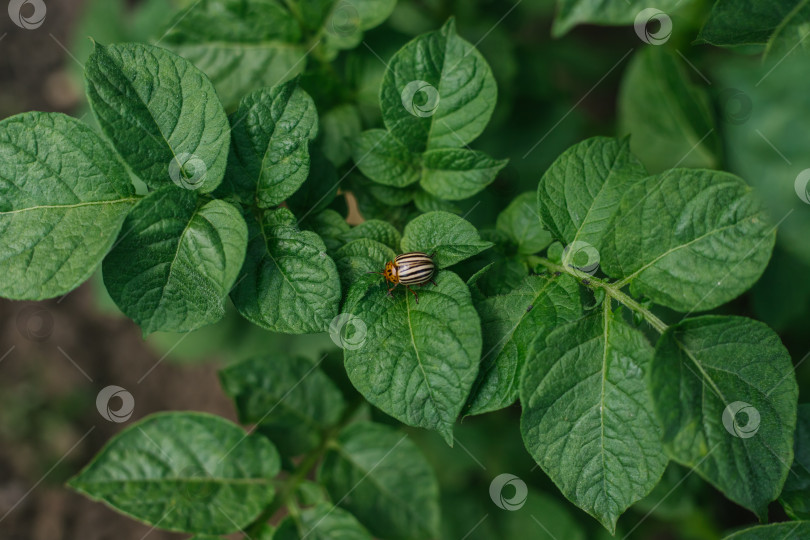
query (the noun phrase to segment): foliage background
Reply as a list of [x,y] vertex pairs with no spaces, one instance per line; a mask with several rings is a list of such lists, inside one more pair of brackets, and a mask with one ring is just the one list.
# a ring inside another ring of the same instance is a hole
[[[63,300],[35,303],[0,301],[0,517],[0,533],[7,538],[180,538],[140,525],[61,487],[121,426],[100,421],[93,402],[98,388],[114,383],[132,390],[137,404],[132,421],[159,410],[202,410],[236,419],[232,406],[219,390],[216,368],[258,352],[288,351],[315,359],[332,346],[327,336],[274,336],[242,322],[233,312],[215,326],[183,336],[157,333],[142,342],[140,328],[119,314],[96,278]],[[508,166],[484,193],[459,203],[461,213],[480,228],[492,227],[498,212],[520,193],[534,190],[543,171],[567,146],[591,136],[624,134],[642,122],[660,136],[687,113],[665,89],[646,88],[644,75],[631,79],[643,60],[636,55],[643,47],[631,27],[578,27],[561,38],[551,38],[552,0],[525,0],[515,5],[493,0],[403,0],[387,23],[368,33],[356,56],[368,75],[365,114],[371,122],[379,112],[375,97],[386,59],[414,35],[437,28],[453,14],[460,34],[478,47],[494,70],[500,96],[493,119],[474,147],[495,156],[511,158]],[[797,365],[801,401],[806,401],[810,366],[801,363],[810,347],[807,325],[810,308],[810,243],[805,240],[810,211],[789,189],[798,171],[807,168],[809,95],[800,75],[808,68],[787,62],[758,84],[763,72],[758,58],[743,50],[731,52],[689,43],[708,10],[708,2],[693,2],[673,16],[675,31],[670,44],[692,64],[674,58],[689,79],[710,97],[705,116],[689,123],[692,127],[704,120],[713,131],[702,141],[703,133],[686,133],[685,140],[700,147],[684,165],[717,167],[733,171],[757,187],[774,209],[776,221],[787,213],[772,260],[762,280],[749,292],[720,310],[763,320],[778,332]],[[520,412],[516,407],[463,421],[456,429],[457,444],[452,450],[434,433],[408,429],[437,472],[442,490],[442,538],[478,538],[608,538],[606,531],[564,499],[526,453],[516,427]],[[167,0],[50,2],[47,23],[39,32],[22,31],[0,16],[0,119],[29,109],[66,111],[81,118],[85,113],[79,65],[90,53],[89,34],[101,42],[146,41],[166,22]],[[672,464],[652,496],[633,507],[619,522],[617,537],[685,539],[716,538],[755,519],[682,467]],[[523,512],[506,512],[493,505],[488,492],[491,479],[507,471],[526,481],[533,490]],[[632,144],[651,172],[674,165],[680,158],[636,136]],[[628,112],[646,94],[656,97],[639,119]],[[777,504],[771,506],[772,520],[785,517]],[[374,420],[397,424],[375,410]],[[529,515],[537,516],[550,531],[545,533]],[[33,490],[18,507],[13,506],[33,485]]]

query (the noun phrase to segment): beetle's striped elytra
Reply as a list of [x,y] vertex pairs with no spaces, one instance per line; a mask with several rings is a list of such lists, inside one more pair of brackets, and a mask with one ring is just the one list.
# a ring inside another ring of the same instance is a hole
[[399,284],[404,285],[408,291],[414,294],[416,302],[418,304],[418,294],[409,287],[415,285],[423,286],[429,282],[436,286],[436,282],[432,279],[435,273],[436,268],[433,259],[435,252],[429,256],[422,252],[411,252],[397,255],[393,261],[387,261],[383,272],[370,272],[382,274],[387,281],[394,284],[388,291],[389,296],[393,296],[392,290]]

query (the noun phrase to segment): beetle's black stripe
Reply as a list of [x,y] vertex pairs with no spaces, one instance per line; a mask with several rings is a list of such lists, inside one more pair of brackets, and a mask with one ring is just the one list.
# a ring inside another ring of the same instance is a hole
[[418,272],[400,274],[400,283],[407,285],[412,284],[417,284],[422,283],[429,280],[433,273],[433,269],[429,269],[425,270],[422,270]]
[[428,263],[433,264],[433,260],[425,254],[420,252],[412,252],[399,255],[395,258],[395,262],[399,264],[417,262],[424,262]]

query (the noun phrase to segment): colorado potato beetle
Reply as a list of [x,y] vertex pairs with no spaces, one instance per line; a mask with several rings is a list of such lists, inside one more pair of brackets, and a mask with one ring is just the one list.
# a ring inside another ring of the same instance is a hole
[[383,272],[369,272],[383,275],[387,282],[393,283],[393,287],[388,287],[388,295],[393,296],[392,290],[399,284],[404,285],[408,291],[414,294],[416,302],[418,304],[418,294],[409,287],[415,285],[423,286],[429,282],[436,286],[436,282],[432,279],[435,273],[436,267],[433,259],[435,252],[429,256],[421,252],[411,252],[397,255],[393,261],[387,261]]

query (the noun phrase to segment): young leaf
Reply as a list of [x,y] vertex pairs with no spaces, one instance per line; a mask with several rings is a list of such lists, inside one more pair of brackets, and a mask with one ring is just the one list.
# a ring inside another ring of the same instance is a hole
[[494,181],[499,171],[507,164],[508,160],[496,160],[482,152],[458,148],[444,148],[427,151],[422,156],[422,172],[420,184],[425,190],[436,197],[448,200],[458,200],[465,199],[479,192]]
[[279,454],[265,437],[248,434],[234,424],[220,417],[192,412],[155,414],[131,426],[110,440],[94,459],[68,483],[70,487],[94,500],[103,501],[117,510],[134,518],[162,529],[191,533],[222,534],[236,531],[252,522],[272,500],[274,491],[272,479],[280,470]]
[[714,121],[714,115],[706,87],[693,84],[690,80],[686,65],[670,50],[664,47],[645,47],[634,56],[623,77],[618,101],[619,115],[619,134],[631,136],[630,146],[634,154],[639,157],[650,172],[657,173],[675,166],[690,168],[715,168],[720,164],[721,143]]
[[473,307],[469,290],[459,277],[446,269],[435,274],[436,286],[420,287],[418,304],[409,291],[400,290],[392,300],[379,286],[370,286],[371,280],[359,280],[351,287],[342,311],[360,317],[369,330],[360,348],[345,351],[346,370],[353,384],[372,404],[406,424],[439,431],[447,442],[452,445],[452,427],[466,399],[477,373],[481,349],[481,330],[478,315]]
[[348,290],[352,283],[365,274],[372,272],[381,272],[386,262],[393,260],[396,254],[392,249],[378,241],[368,238],[361,238],[350,241],[338,249],[335,254],[335,260],[340,276],[343,289]]
[[219,374],[223,389],[235,402],[241,424],[256,424],[259,431],[275,442],[282,454],[288,456],[296,456],[311,450],[319,443],[321,430],[334,424],[340,419],[344,406],[342,395],[332,381],[312,362],[304,358],[295,358],[285,355],[271,355],[252,358],[221,370]]
[[560,37],[579,24],[624,25],[634,24],[638,15],[642,10],[652,7],[665,12],[670,12],[676,8],[681,0],[630,0],[619,2],[605,2],[601,0],[558,0],[558,9],[553,24],[552,31],[553,37]]
[[623,322],[622,317],[611,312],[610,301],[605,301],[602,309],[583,319],[557,328],[542,342],[537,342],[526,364],[520,390],[522,407],[521,430],[525,445],[534,458],[569,500],[599,520],[613,534],[617,519],[628,507],[648,494],[661,478],[667,462],[660,443],[660,426],[655,417],[645,381],[654,351],[642,333]]
[[798,391],[790,356],[775,333],[762,323],[741,317],[721,316],[703,316],[685,320],[669,329],[659,338],[650,372],[650,390],[657,414],[664,428],[663,444],[673,460],[693,468],[704,478],[724,492],[727,497],[764,517],[768,503],[779,495],[793,459],[793,435],[795,430]]
[[0,297],[37,300],[65,294],[77,287],[91,275],[111,246],[127,213],[137,200],[127,172],[117,159],[112,149],[86,125],[62,114],[32,112],[11,117],[0,122],[0,232],[4,239],[0,247]]
[[794,460],[779,498],[780,502],[788,515],[797,520],[804,519],[810,519],[810,404],[800,404],[798,408],[798,414],[794,444]]
[[514,199],[497,217],[496,226],[497,230],[506,234],[510,241],[518,247],[518,253],[522,255],[530,255],[540,251],[551,243],[552,237],[550,233],[543,228],[536,209],[536,197],[534,192],[525,192]]
[[435,260],[438,267],[443,268],[453,265],[480,252],[492,247],[493,243],[482,240],[474,226],[459,216],[441,211],[425,213],[414,219],[406,225],[401,243],[403,252],[420,251],[430,255],[436,253]]
[[196,5],[192,3],[169,21],[161,42],[200,68],[211,80],[226,107],[231,111],[243,96],[260,87],[277,85],[293,78],[306,67],[306,49],[296,43],[301,39],[301,30],[292,14],[277,2],[265,0],[207,0]]
[[[540,180],[537,195],[538,211],[544,225],[554,237],[569,246],[590,246],[601,251],[602,240],[618,209],[621,197],[631,186],[640,182],[646,175],[645,169],[630,152],[628,139],[619,140],[603,137],[594,137],[570,147],[552,164]],[[565,252],[573,254],[578,250],[574,249]]]
[[579,298],[579,285],[572,277],[527,276],[518,287],[506,294],[473,300],[481,319],[483,342],[483,354],[477,380],[467,402],[466,415],[475,415],[500,409],[510,405],[518,398],[519,378],[534,340],[541,340],[555,327],[581,318],[582,308]]
[[335,503],[351,512],[374,536],[400,540],[437,537],[439,521],[438,484],[433,471],[415,444],[408,439],[407,435],[389,427],[370,423],[355,423],[344,429],[339,436],[336,447],[328,451],[318,471],[318,480],[326,487]]
[[371,219],[364,222],[354,227],[342,235],[343,239],[348,242],[356,239],[367,238],[381,243],[387,246],[393,250],[398,250],[401,239],[401,235],[395,227],[386,221]]
[[119,241],[103,261],[104,283],[111,297],[122,311],[141,326],[145,335],[156,331],[185,332],[216,322],[224,316],[224,301],[237,278],[244,259],[247,242],[247,227],[238,210],[224,201],[214,200],[201,205],[193,191],[167,187],[152,193],[140,201],[125,220]]
[[417,182],[420,178],[420,170],[418,164],[418,155],[414,154],[388,131],[381,129],[373,129],[361,133],[354,139],[353,152],[353,158],[359,170],[375,182],[388,186],[399,187],[404,187]]
[[97,44],[86,65],[87,97],[101,128],[133,171],[151,188],[158,188],[173,182],[179,186],[204,193],[212,192],[220,183],[224,175],[230,138],[228,120],[215,91],[207,77],[187,60],[167,50],[144,44],[130,43],[107,46]]
[[625,191],[610,239],[602,253],[602,263],[605,273],[630,284],[634,293],[676,310],[686,312],[707,310],[732,300],[754,284],[765,269],[774,245],[775,231],[761,202],[743,180],[729,173],[705,170],[673,169],[655,177],[649,177]]
[[255,324],[272,331],[293,334],[321,332],[327,329],[331,320],[337,315],[341,293],[339,278],[335,264],[327,254],[323,240],[316,233],[298,230],[293,214],[285,208],[263,211],[260,222],[249,220],[248,227],[250,240],[243,272],[247,276],[234,287],[231,296],[234,304],[243,316]]
[[350,231],[350,227],[343,217],[335,211],[330,209],[326,209],[321,212],[313,215],[303,222],[302,225],[311,230],[320,236],[325,244],[328,252],[331,255],[344,243],[343,236]]
[[447,212],[456,214],[461,213],[460,208],[454,203],[438,198],[423,190],[417,190],[412,196],[414,204],[419,211],[425,213],[437,211]]
[[384,123],[388,130],[412,151],[421,152],[429,149],[462,147],[476,138],[488,123],[497,99],[496,83],[487,62],[474,46],[457,35],[454,22],[451,18],[440,30],[419,36],[407,44],[391,58],[381,86],[380,99]]
[[340,508],[327,503],[322,503],[303,511],[298,515],[290,515],[281,522],[273,537],[273,540],[301,540],[305,539],[318,540],[372,540],[371,535],[357,520],[352,514]]
[[810,536],[810,521],[798,521],[794,522],[775,523],[768,525],[764,525],[752,527],[739,531],[729,536],[725,536],[724,540],[799,540]]
[[310,96],[299,87],[296,80],[270,88],[262,88],[244,96],[232,120],[232,144],[228,164],[229,182],[236,184],[247,183],[254,186],[255,200],[260,207],[267,208],[278,205],[295,192],[307,178],[310,168],[308,142],[317,136],[318,126],[317,110]]

